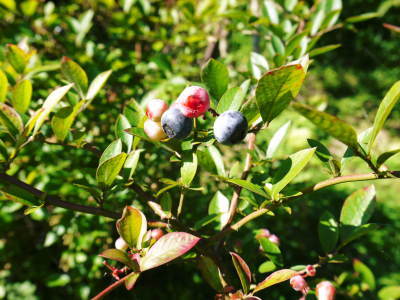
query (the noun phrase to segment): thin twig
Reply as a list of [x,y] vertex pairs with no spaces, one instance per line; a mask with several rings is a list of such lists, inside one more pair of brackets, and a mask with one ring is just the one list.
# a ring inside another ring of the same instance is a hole
[[106,296],[106,295],[112,291],[116,288],[123,284],[128,278],[131,274],[132,273],[130,273],[119,280],[115,282],[109,286],[101,292],[91,299],[92,300],[99,300]]

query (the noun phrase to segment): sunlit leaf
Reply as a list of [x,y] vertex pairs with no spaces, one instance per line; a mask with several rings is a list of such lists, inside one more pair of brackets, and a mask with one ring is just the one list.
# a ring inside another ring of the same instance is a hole
[[58,140],[63,141],[64,141],[66,137],[67,137],[73,123],[80,109],[84,103],[84,101],[80,101],[74,106],[73,107],[69,106],[61,108],[55,115],[52,120],[52,129]]
[[204,68],[203,68],[201,76],[202,80],[206,85],[211,95],[217,102],[225,92],[228,86],[229,80],[229,75],[227,67],[222,63],[214,59],[210,59]]
[[8,61],[12,66],[18,73],[23,73],[29,60],[30,56],[17,46],[12,44],[8,44],[7,46],[6,57]]
[[11,107],[3,103],[0,103],[0,122],[8,131],[14,138],[23,131],[24,127],[23,122],[19,114]]
[[107,160],[113,157],[114,157],[122,152],[122,143],[121,139],[117,139],[111,143],[110,144],[104,151],[101,156],[99,161],[99,165],[100,165]]
[[112,72],[112,70],[108,70],[108,71],[103,72],[96,76],[94,80],[91,83],[88,89],[87,95],[86,96],[86,100],[90,101],[89,102],[93,100],[98,93],[105,84]]
[[389,159],[399,153],[400,153],[400,149],[395,149],[381,154],[377,159],[377,166],[378,168]]
[[271,160],[286,135],[292,121],[288,121],[277,130],[269,142],[266,154],[266,158]]
[[8,82],[7,76],[4,73],[4,72],[0,70],[0,101],[1,103],[5,102],[6,97],[9,83]]
[[217,191],[213,198],[211,200],[208,207],[208,212],[211,216],[213,214],[217,214],[218,216],[219,225],[218,228],[221,229],[223,228],[228,220],[229,216],[229,213],[228,215],[230,201],[229,200],[224,194],[219,191]]
[[367,284],[369,290],[375,290],[376,285],[375,278],[375,277],[372,271],[363,263],[359,260],[358,259],[354,259],[353,261],[353,265],[355,272],[356,272],[360,275],[362,282]]
[[30,80],[25,80],[18,82],[14,88],[12,95],[11,102],[12,106],[14,107],[16,111],[22,114],[26,112],[26,111],[29,107],[31,101],[32,93],[32,85]]
[[147,253],[142,259],[140,263],[141,269],[143,271],[160,266],[161,265],[169,262],[184,254],[194,247],[200,239],[200,238],[184,232],[173,232],[165,235],[160,238],[150,249]]
[[82,99],[84,100],[88,85],[88,79],[86,73],[77,63],[73,61],[69,58],[64,56],[61,61],[61,69],[62,73],[66,79],[67,80],[72,83],[74,83],[74,86],[77,90]]
[[218,268],[218,266],[214,263],[212,259],[206,256],[200,256],[198,266],[200,270],[203,277],[212,288],[217,291],[222,291],[225,282],[224,281],[220,271]]
[[147,222],[146,218],[143,213],[139,210],[135,208],[130,206],[126,206],[123,211],[122,217],[116,222],[116,227],[118,232],[123,240],[127,243],[130,248],[137,249],[141,249],[142,245],[142,240],[147,230]]
[[297,272],[289,269],[282,269],[271,274],[263,281],[258,284],[257,285],[253,291],[254,293],[271,286],[288,280],[292,277],[296,275]]
[[127,253],[118,249],[108,249],[104,251],[98,256],[117,261],[122,263],[130,268],[134,270],[136,266],[134,264],[132,260],[128,255]]
[[240,107],[244,99],[245,95],[243,91],[240,87],[235,87],[230,89],[225,92],[220,100],[216,109],[217,113],[221,114],[225,111],[229,110],[233,110],[235,111],[239,110]]
[[100,186],[106,187],[110,186],[118,175],[124,164],[127,155],[126,153],[122,153],[112,158],[105,161],[100,165],[99,166],[96,172],[96,179]]
[[184,160],[181,169],[180,168],[182,184],[187,187],[189,187],[195,176],[197,169],[198,162],[196,153],[193,153],[192,158],[191,160]]
[[260,54],[255,52],[251,52],[250,61],[251,70],[254,78],[258,80],[262,77],[262,75],[268,71],[269,70],[269,66],[268,62],[264,56]]
[[265,255],[277,266],[282,266],[283,264],[283,258],[280,250],[278,245],[267,238],[262,237],[264,238],[259,238],[259,241],[263,250]]
[[127,149],[128,150],[125,151],[130,152],[131,148],[132,148],[133,136],[124,131],[126,130],[125,129],[131,128],[131,125],[128,120],[124,115],[120,114],[118,117],[115,127],[115,133],[118,138],[120,138],[125,145]]

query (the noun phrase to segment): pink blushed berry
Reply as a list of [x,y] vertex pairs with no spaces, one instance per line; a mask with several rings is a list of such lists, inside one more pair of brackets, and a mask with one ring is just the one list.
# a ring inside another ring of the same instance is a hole
[[256,239],[265,238],[269,238],[271,234],[269,230],[264,228],[262,229],[260,229],[257,234],[256,237]]
[[168,106],[166,102],[160,99],[153,99],[148,102],[146,106],[146,114],[148,118],[152,120],[157,122],[160,121],[163,114],[168,108]]
[[155,230],[154,228],[151,232],[151,238],[157,241],[159,239],[164,235],[164,233],[161,229],[157,228]]
[[318,300],[334,300],[335,298],[336,289],[332,283],[328,281],[321,281],[316,287],[316,293]]
[[126,242],[120,237],[115,241],[115,247],[116,249],[124,251],[127,250],[128,246]]
[[153,121],[154,120],[147,119],[144,124],[144,131],[149,138],[154,141],[159,141],[166,138],[166,135],[162,128],[161,123]]
[[309,288],[308,284],[307,283],[304,278],[300,275],[296,275],[290,279],[290,284],[295,291],[299,291],[303,293],[304,294],[308,292]]
[[175,105],[179,108],[183,115],[189,118],[196,118],[205,114],[205,112],[209,109],[210,105],[210,99],[208,93],[204,88],[197,86],[191,86],[185,88],[179,96],[177,100],[174,105]]
[[307,276],[314,277],[316,274],[316,270],[314,266],[312,265],[307,265],[306,270],[306,272]]
[[280,240],[279,240],[278,236],[277,236],[274,234],[270,235],[268,238],[271,242],[277,244],[275,245],[279,245],[280,244]]

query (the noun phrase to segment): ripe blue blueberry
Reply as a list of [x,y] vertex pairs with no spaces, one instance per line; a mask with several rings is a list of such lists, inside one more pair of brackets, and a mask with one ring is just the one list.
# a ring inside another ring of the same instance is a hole
[[217,141],[222,144],[229,145],[235,144],[241,142],[245,137],[247,133],[248,127],[248,123],[246,119],[243,114],[237,111],[226,111],[220,115],[216,120],[214,124],[214,135]]
[[162,128],[169,138],[173,138],[182,139],[186,138],[190,133],[193,127],[193,120],[183,115],[179,108],[176,106],[174,106],[169,109],[162,115],[161,122]]

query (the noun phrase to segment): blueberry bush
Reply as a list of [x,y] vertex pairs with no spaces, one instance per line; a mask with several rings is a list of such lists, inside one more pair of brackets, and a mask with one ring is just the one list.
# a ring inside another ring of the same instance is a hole
[[[321,87],[321,78],[329,69],[324,65],[341,45],[329,42],[329,36],[338,32],[355,32],[360,24],[383,19],[388,12],[399,5],[398,1],[387,1],[360,14],[340,17],[347,5],[340,0],[299,1],[295,0],[214,0],[169,0],[79,1],[0,0],[0,23],[5,34],[0,39],[0,155],[0,260],[0,298],[13,299],[63,298],[93,299],[129,297],[135,299],[254,299],[398,299],[400,295],[400,273],[395,269],[400,257],[396,251],[399,225],[395,211],[400,171],[396,156],[400,151],[400,141],[390,136],[397,123],[389,117],[400,98],[400,82],[394,79],[370,116],[341,119],[340,106],[331,105]],[[386,23],[385,27],[396,40],[399,27]]]

